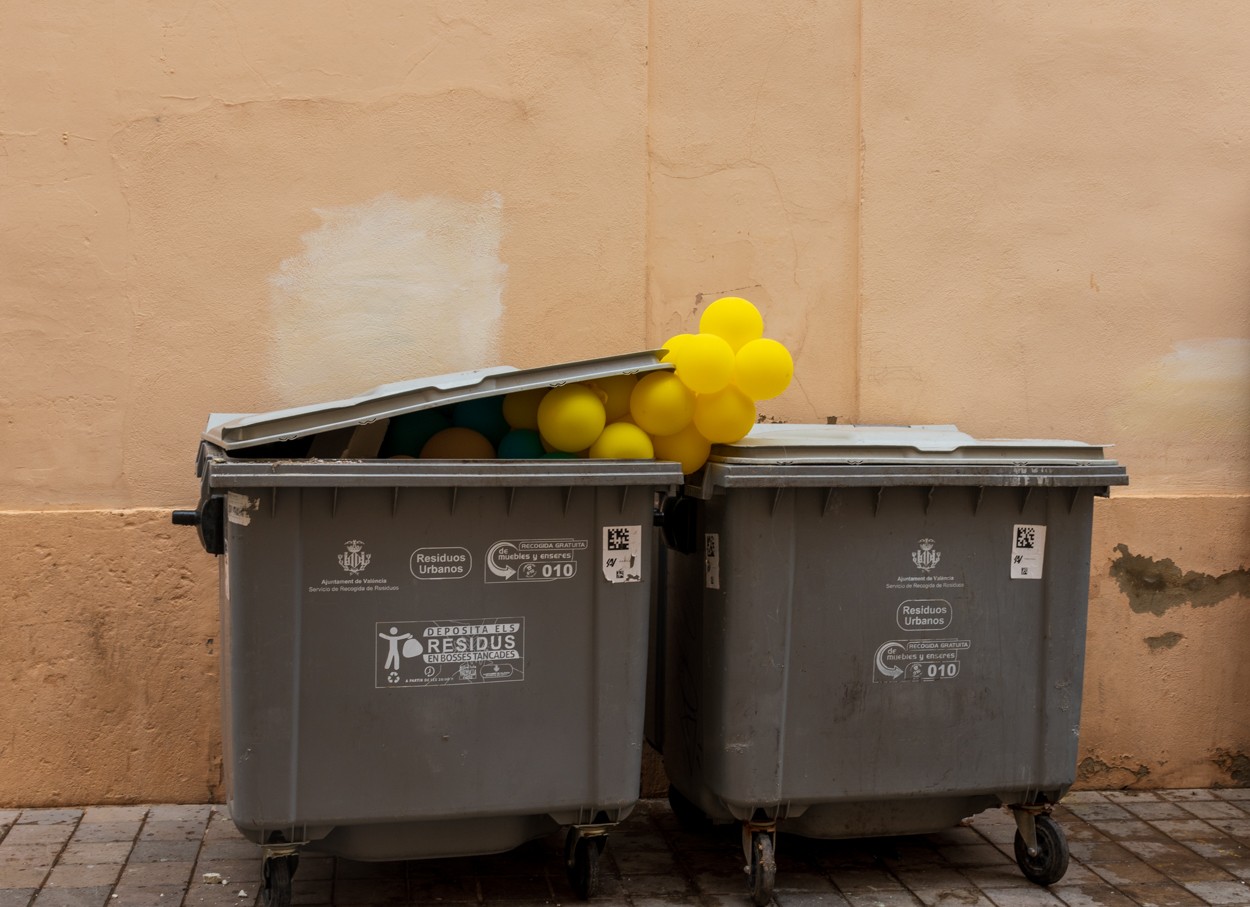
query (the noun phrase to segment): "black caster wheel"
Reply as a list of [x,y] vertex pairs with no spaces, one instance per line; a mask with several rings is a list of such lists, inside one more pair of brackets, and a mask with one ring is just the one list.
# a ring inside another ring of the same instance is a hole
[[600,886],[600,858],[607,844],[607,836],[602,834],[590,836],[579,835],[575,829],[570,829],[566,839],[565,854],[568,879],[571,887],[578,898],[582,900],[588,900],[597,894]]
[[1037,852],[1034,856],[1029,854],[1022,835],[1017,831],[1014,840],[1015,859],[1023,875],[1035,884],[1047,886],[1060,880],[1066,872],[1069,864],[1069,850],[1064,831],[1050,816],[1044,814],[1034,817]]
[[776,874],[776,866],[772,834],[767,832],[757,831],[752,834],[750,853],[750,863],[747,869],[752,900],[757,907],[763,907],[771,903]]
[[668,800],[671,809],[680,827],[685,831],[693,833],[704,833],[712,829],[712,821],[697,806],[671,784],[668,789]]
[[294,855],[269,858],[264,860],[262,870],[263,885],[262,890],[262,903],[267,907],[289,907],[292,903],[292,878],[298,864],[298,857]]

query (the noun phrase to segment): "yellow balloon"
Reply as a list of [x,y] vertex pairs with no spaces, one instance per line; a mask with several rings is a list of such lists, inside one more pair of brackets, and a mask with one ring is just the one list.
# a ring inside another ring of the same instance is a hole
[[785,346],[776,340],[764,338],[751,341],[740,348],[736,356],[734,384],[748,396],[756,401],[774,398],[784,391],[793,377],[794,365],[791,355]]
[[663,371],[648,373],[639,380],[631,395],[630,410],[634,422],[644,431],[652,435],[673,434],[690,423],[694,410],[695,397],[673,372]]
[[702,333],[692,337],[682,345],[674,360],[676,375],[688,388],[698,394],[716,393],[729,385],[733,378],[734,370],[734,351],[724,339],[716,335]]
[[496,455],[495,450],[488,439],[480,433],[464,427],[452,427],[443,430],[432,436],[421,449],[420,457],[424,459],[493,459]]
[[505,396],[503,403],[503,415],[509,426],[514,429],[538,430],[537,414],[540,403],[549,388],[544,387],[523,391],[514,392]]
[[650,459],[655,456],[651,438],[639,427],[631,423],[620,422],[607,425],[596,441],[590,446],[589,458],[620,459]]
[[542,438],[558,450],[576,452],[584,450],[592,444],[602,431],[606,423],[604,405],[594,390],[582,384],[571,384],[551,389],[543,398],[538,409],[538,425]]
[[661,347],[668,352],[661,359],[661,361],[668,362],[675,362],[675,358],[686,342],[695,335],[688,333],[680,333],[668,339]]
[[653,445],[656,459],[676,461],[681,463],[683,473],[688,474],[695,472],[704,465],[710,453],[711,444],[692,423],[677,433],[653,438]]
[[617,421],[629,413],[630,397],[638,379],[633,375],[618,375],[594,379],[592,384],[604,393],[605,417],[609,423]]
[[762,337],[764,328],[762,316],[757,308],[747,300],[737,297],[725,297],[715,301],[705,310],[700,319],[700,332],[719,336],[726,340],[735,352],[750,341]]
[[696,399],[693,423],[700,433],[712,443],[729,443],[739,440],[747,434],[755,423],[756,411],[754,403],[746,394],[734,387],[729,387],[715,394],[699,395]]

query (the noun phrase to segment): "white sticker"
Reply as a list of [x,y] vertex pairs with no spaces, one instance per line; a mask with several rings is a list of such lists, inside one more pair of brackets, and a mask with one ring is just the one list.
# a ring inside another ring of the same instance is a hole
[[375,623],[375,688],[420,687],[524,681],[524,617],[483,619],[470,621],[402,621]]
[[243,494],[235,492],[227,492],[227,518],[232,523],[244,526],[250,525],[252,512],[258,511],[259,500],[250,498]]
[[719,533],[705,533],[705,587],[711,589],[720,589],[720,554]]
[[1013,530],[1013,544],[1011,556],[1011,571],[1010,575],[1012,579],[1041,579],[1043,575],[1043,566],[1046,530],[1045,525],[1026,525],[1016,524]]
[[960,675],[960,654],[968,651],[971,647],[971,640],[954,639],[920,640],[889,640],[878,647],[874,656],[873,683],[913,682],[912,683],[954,679]]
[[571,579],[578,574],[579,553],[589,549],[588,540],[568,539],[517,539],[495,541],[486,552],[484,578],[486,583],[529,582],[546,582]]
[[605,526],[603,530],[602,568],[605,579],[612,583],[632,583],[641,582],[641,541],[642,529],[640,525],[632,526]]

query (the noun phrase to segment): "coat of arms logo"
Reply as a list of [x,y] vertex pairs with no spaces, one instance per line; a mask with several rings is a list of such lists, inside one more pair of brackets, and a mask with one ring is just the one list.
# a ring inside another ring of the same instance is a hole
[[357,574],[364,570],[369,564],[371,560],[371,555],[364,552],[364,543],[359,540],[348,540],[345,544],[346,551],[338,555],[338,561],[344,570],[350,574]]
[[928,572],[936,568],[941,558],[941,553],[935,550],[935,541],[930,538],[919,539],[919,550],[912,552],[912,560],[918,569]]

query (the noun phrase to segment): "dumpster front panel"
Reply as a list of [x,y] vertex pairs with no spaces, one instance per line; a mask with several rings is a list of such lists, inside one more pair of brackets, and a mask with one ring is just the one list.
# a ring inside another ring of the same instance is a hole
[[1084,657],[1092,488],[926,487],[902,486],[883,488],[741,488],[714,495],[701,506],[701,551],[688,557],[669,551],[666,634],[670,691],[666,701],[665,763],[677,788],[714,817],[745,819],[758,809],[789,820],[783,828],[825,836],[902,833],[937,829],[992,804],[1059,797],[1074,779]]
[[[224,581],[230,699],[228,745],[232,816],[245,831],[297,827],[313,837],[335,826],[426,823],[476,836],[482,830],[464,820],[510,816],[551,816],[561,822],[592,821],[596,813],[627,810],[638,797],[651,562],[643,531],[651,521],[651,487],[575,487],[261,488],[232,493]],[[474,841],[442,842],[440,852],[475,852]],[[541,823],[489,847],[516,846]]]

